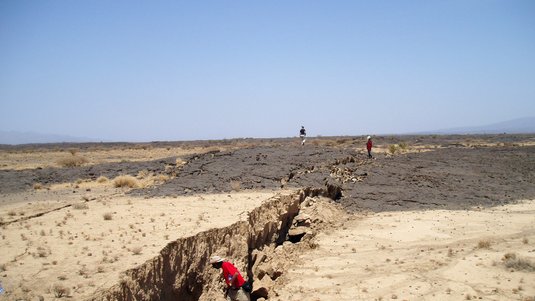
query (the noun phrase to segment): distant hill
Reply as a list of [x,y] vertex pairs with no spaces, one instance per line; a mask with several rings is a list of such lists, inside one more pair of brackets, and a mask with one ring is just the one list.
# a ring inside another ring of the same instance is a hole
[[81,137],[76,137],[64,135],[47,134],[31,132],[4,131],[3,131],[0,131],[0,144],[9,144],[13,145],[20,144],[47,143],[75,142],[89,142],[96,141],[96,139],[85,138]]
[[429,132],[424,133],[443,134],[496,134],[501,133],[516,134],[535,133],[535,117],[527,117],[486,125],[481,126],[463,127],[445,129]]

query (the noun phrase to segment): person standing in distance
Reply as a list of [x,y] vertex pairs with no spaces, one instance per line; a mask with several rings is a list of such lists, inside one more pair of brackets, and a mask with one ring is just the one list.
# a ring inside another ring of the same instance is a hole
[[304,145],[306,140],[306,131],[303,125],[300,130],[300,135],[299,135],[302,141],[301,140],[301,145]]
[[222,276],[225,281],[227,285],[227,289],[226,296],[227,300],[234,301],[250,301],[250,294],[243,289],[242,287],[246,282],[241,275],[237,268],[231,263],[220,257],[220,256],[215,255],[210,258],[210,263],[214,269],[222,269]]
[[368,153],[368,158],[373,158],[371,152],[373,144],[372,141],[371,136],[367,136],[367,143],[366,145]]

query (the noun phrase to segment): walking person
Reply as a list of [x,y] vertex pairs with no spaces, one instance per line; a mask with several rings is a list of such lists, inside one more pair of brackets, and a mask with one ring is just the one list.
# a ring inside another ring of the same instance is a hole
[[244,291],[249,284],[245,281],[236,267],[231,263],[220,257],[220,256],[215,255],[210,258],[210,263],[214,269],[222,269],[222,276],[225,281],[227,285],[226,298],[231,301],[250,301],[250,296],[249,292]]
[[303,125],[300,130],[300,137],[302,141],[301,142],[302,147],[305,143],[306,139],[306,131]]
[[372,141],[371,136],[367,136],[367,143],[366,145],[368,153],[368,158],[373,158],[371,152],[373,144]]

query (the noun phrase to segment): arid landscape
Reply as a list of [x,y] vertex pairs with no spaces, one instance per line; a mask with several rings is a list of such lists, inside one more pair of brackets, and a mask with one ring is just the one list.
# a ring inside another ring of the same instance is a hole
[[217,272],[208,265],[210,255],[217,254],[233,262],[253,283],[252,300],[531,300],[535,299],[535,135],[450,135],[374,136],[374,159],[368,159],[365,150],[365,137],[310,137],[303,148],[299,139],[243,139],[181,142],[0,145],[0,219],[1,231],[0,282],[3,289],[0,300],[225,300],[223,284]]

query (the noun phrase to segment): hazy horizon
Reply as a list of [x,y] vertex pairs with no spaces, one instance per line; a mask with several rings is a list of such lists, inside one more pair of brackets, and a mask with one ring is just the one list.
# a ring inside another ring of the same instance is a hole
[[311,136],[365,135],[371,133],[406,133],[490,124],[535,115],[535,1],[519,1],[304,1],[257,3],[207,1],[203,2],[157,1],[153,2],[107,1],[77,2],[68,1],[32,2],[8,0],[0,3],[0,125],[2,131],[32,132],[115,141],[165,141],[218,139],[244,137],[292,137],[303,124]]

